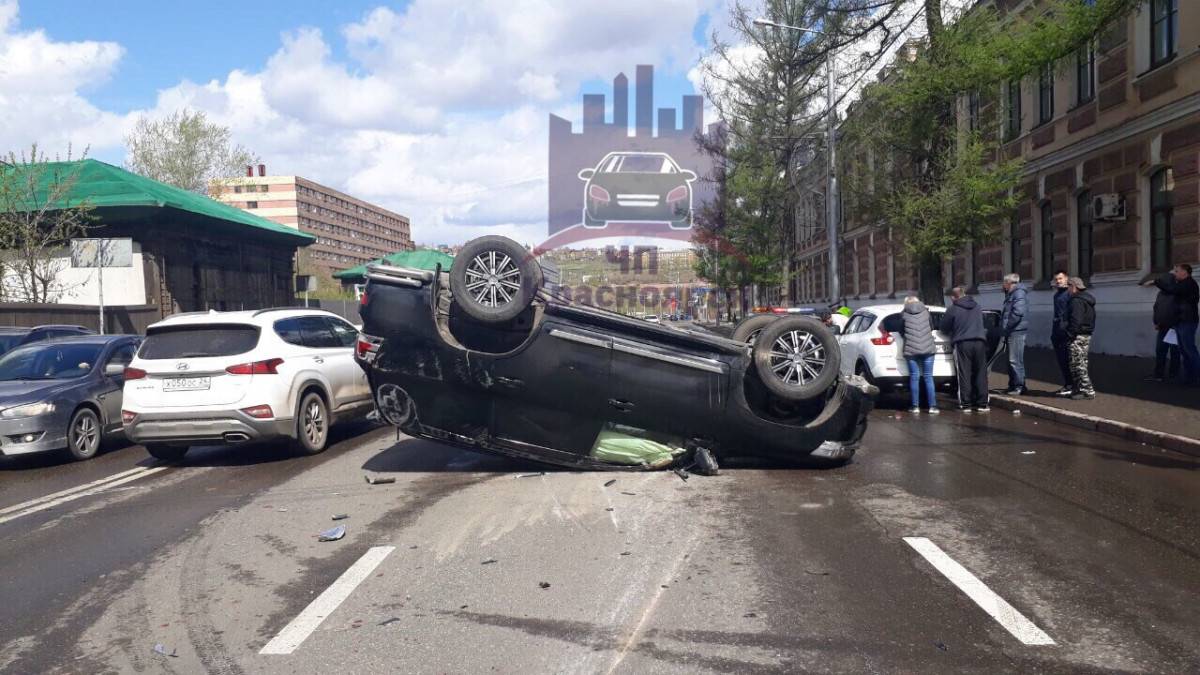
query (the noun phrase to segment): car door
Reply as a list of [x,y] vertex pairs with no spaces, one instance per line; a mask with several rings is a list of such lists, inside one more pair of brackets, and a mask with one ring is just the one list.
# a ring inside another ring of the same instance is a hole
[[687,437],[711,435],[726,403],[728,365],[708,354],[657,342],[649,338],[630,334],[615,334],[612,339],[612,361],[609,393],[606,402],[606,417],[609,421],[651,431]]
[[359,332],[349,323],[339,318],[333,317],[324,317],[339,347],[334,349],[332,360],[340,372],[345,372],[348,380],[346,395],[350,403],[370,400],[371,393],[365,370],[359,367],[354,357],[354,350]]
[[605,334],[570,321],[545,319],[529,342],[511,353],[493,356],[481,355],[479,360],[492,359],[481,379],[491,395],[492,411],[490,428],[493,434],[502,439],[579,455],[588,454],[600,430],[609,383],[612,340]]
[[355,400],[354,392],[356,376],[361,370],[352,360],[352,351],[346,349],[335,335],[325,315],[299,316],[297,322],[301,334],[304,346],[310,350],[309,356],[316,370],[323,374],[331,388],[330,395],[333,399],[331,406],[335,410]]
[[131,363],[138,343],[132,341],[119,344],[110,350],[107,356],[102,358],[98,372],[99,384],[97,398],[103,408],[104,422],[110,431],[121,427],[121,414],[123,395],[124,375],[106,375],[105,371],[109,365],[119,365],[123,368]]

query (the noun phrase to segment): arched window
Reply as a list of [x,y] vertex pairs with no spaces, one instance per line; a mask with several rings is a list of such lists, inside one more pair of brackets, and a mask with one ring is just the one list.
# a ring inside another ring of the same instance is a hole
[[1151,267],[1153,271],[1165,271],[1171,268],[1172,247],[1171,236],[1173,208],[1173,174],[1171,168],[1163,168],[1153,174],[1150,179],[1151,197],[1151,226],[1150,241]]
[[1052,220],[1052,204],[1048,201],[1041,206],[1041,245],[1042,278],[1049,280],[1054,272],[1054,262],[1055,254],[1054,250],[1055,236]]
[[1091,206],[1091,193],[1086,191],[1077,195],[1077,207],[1076,211],[1077,223],[1077,241],[1078,275],[1085,280],[1092,275],[1093,243],[1093,216]]

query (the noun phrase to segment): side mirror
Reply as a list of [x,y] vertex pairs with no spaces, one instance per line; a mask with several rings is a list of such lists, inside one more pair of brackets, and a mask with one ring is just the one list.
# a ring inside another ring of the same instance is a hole
[[595,170],[591,168],[587,168],[582,170],[578,173],[578,178],[582,180],[590,180],[594,176]]
[[116,363],[110,363],[105,366],[104,373],[106,376],[115,377],[123,376],[125,365]]
[[697,175],[694,171],[688,170],[681,170],[681,174],[687,182],[691,182],[697,179]]

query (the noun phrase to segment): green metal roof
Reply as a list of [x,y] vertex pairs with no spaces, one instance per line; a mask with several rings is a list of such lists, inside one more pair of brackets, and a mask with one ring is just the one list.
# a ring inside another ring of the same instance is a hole
[[448,270],[451,266],[454,257],[430,248],[408,251],[400,251],[368,263],[332,274],[334,278],[345,280],[352,280],[365,279],[367,264],[383,264],[414,269],[434,271],[437,265],[441,265],[443,271]]
[[[286,236],[296,240],[297,245],[305,246],[315,242],[316,238],[295,228],[276,223],[238,208],[186,190],[141,176],[97,160],[87,159],[73,162],[51,162],[38,166],[44,169],[38,177],[38,195],[44,198],[52,180],[67,180],[74,176],[75,182],[70,191],[52,207],[64,208],[77,205],[86,200],[90,205],[98,210],[136,207],[171,208],[205,217],[256,228],[264,233]],[[5,167],[4,171],[22,171],[23,165]]]

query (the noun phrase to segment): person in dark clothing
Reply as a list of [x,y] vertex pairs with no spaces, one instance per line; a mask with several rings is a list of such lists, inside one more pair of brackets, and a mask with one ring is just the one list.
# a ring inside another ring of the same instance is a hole
[[1055,292],[1053,299],[1053,320],[1051,332],[1051,342],[1063,381],[1063,387],[1053,394],[1057,396],[1070,396],[1074,390],[1069,362],[1069,340],[1066,334],[1067,310],[1070,297],[1068,286],[1068,274],[1063,270],[1058,270],[1053,277]]
[[1026,393],[1025,380],[1024,353],[1029,323],[1027,290],[1020,282],[1019,275],[1012,273],[1004,276],[1002,284],[1005,294],[1001,315],[1001,329],[1007,345],[1009,368],[1009,378],[1008,395],[1020,395]]
[[1068,288],[1071,296],[1069,300],[1066,331],[1070,342],[1070,362],[1075,390],[1071,397],[1075,400],[1090,400],[1095,398],[1095,391],[1089,376],[1089,354],[1091,337],[1094,331],[1096,317],[1095,308],[1095,298],[1086,292],[1086,284],[1078,277],[1071,277],[1068,282]]
[[1176,379],[1180,371],[1180,351],[1177,345],[1166,342],[1168,335],[1178,322],[1178,305],[1173,294],[1175,282],[1174,273],[1168,273],[1158,278],[1144,282],[1146,286],[1153,285],[1159,288],[1153,307],[1153,321],[1156,331],[1154,374],[1146,379],[1160,382],[1167,378]]
[[981,308],[975,300],[967,295],[962,287],[956,287],[951,291],[952,303],[943,316],[940,326],[941,331],[949,336],[953,345],[959,388],[958,392],[960,409],[964,412],[986,412],[990,411],[987,381],[987,343]]
[[903,322],[903,353],[909,373],[911,400],[910,412],[915,414],[920,412],[920,385],[923,379],[929,414],[938,414],[933,374],[936,345],[932,330],[932,321],[928,310],[916,296],[907,296],[902,314]]
[[1175,326],[1179,351],[1181,356],[1184,383],[1195,385],[1200,384],[1200,353],[1196,341],[1197,330],[1200,326],[1200,285],[1192,276],[1193,270],[1189,264],[1181,263],[1173,268],[1174,285],[1172,293],[1177,304],[1177,322]]

